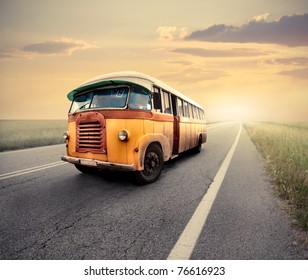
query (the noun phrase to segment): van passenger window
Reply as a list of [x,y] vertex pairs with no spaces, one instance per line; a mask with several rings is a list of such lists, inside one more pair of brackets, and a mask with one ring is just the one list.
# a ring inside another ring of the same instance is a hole
[[157,112],[162,112],[162,104],[160,89],[156,87],[154,87],[153,90],[154,90],[153,93],[153,102],[154,108],[156,111]]
[[172,108],[173,114],[174,116],[178,116],[178,112],[177,99],[178,99],[175,95],[171,94],[171,98]]
[[193,118],[192,106],[189,102],[188,104],[189,116],[191,118]]
[[194,108],[194,117],[195,119],[199,119],[198,114],[198,108],[194,106],[193,110]]
[[163,90],[164,104],[164,113],[169,114],[173,113],[171,111],[170,101],[169,94],[169,93],[164,91]]
[[185,117],[189,117],[188,104],[185,100],[184,102],[184,115]]
[[184,115],[183,100],[179,98],[178,99],[178,115],[180,116],[184,116]]

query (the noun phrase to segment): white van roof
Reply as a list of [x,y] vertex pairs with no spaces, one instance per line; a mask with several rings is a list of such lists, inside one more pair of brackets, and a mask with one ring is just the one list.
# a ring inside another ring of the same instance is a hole
[[82,83],[79,87],[68,94],[69,100],[76,93],[81,91],[79,89],[91,87],[91,85],[95,86],[95,84],[100,84],[104,82],[113,81],[126,81],[134,84],[138,84],[146,88],[150,91],[153,91],[153,85],[163,89],[176,95],[186,101],[202,109],[202,106],[196,102],[166,84],[161,81],[146,74],[138,72],[132,71],[125,71],[123,72],[115,72],[96,76]]

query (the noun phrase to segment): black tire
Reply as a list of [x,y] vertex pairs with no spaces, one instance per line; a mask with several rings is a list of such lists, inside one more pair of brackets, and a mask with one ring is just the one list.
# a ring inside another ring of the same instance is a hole
[[162,171],[164,163],[162,150],[161,149],[158,145],[155,144],[151,144],[147,149],[145,154],[144,163],[144,170],[135,172],[135,177],[138,184],[143,185],[152,183],[156,181],[159,177]]
[[88,174],[94,174],[98,171],[97,170],[96,168],[93,168],[77,164],[75,164],[75,166],[77,169],[78,170],[83,173]]
[[196,153],[200,153],[202,149],[202,137],[200,134],[198,142],[198,146],[197,146],[192,150]]

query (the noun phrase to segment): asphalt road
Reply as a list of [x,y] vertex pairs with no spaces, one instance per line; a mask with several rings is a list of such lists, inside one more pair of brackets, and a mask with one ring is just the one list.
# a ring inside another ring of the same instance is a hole
[[[61,154],[65,153],[64,145],[60,145],[0,153],[0,259],[167,259],[189,221],[208,190],[233,143],[240,128],[240,122],[209,125],[208,140],[200,154],[186,154],[166,165],[159,180],[153,184],[141,187],[136,186],[130,174],[115,172],[97,175],[85,175],[76,170],[74,166],[60,161]],[[291,226],[292,218],[283,210],[284,203],[275,197],[260,156],[243,128],[236,149],[212,207],[191,255],[190,259],[302,259],[306,257],[304,252],[297,246],[298,231]]]

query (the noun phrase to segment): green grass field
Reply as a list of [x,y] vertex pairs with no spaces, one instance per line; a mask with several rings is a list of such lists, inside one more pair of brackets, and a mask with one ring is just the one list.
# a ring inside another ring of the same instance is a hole
[[0,120],[0,151],[12,150],[26,148],[42,146],[55,144],[64,143],[62,136],[63,132],[67,129],[67,120]]
[[308,121],[301,123],[288,123],[284,124],[276,123],[248,123],[244,124],[251,138],[263,156],[269,173],[276,187],[278,194],[282,197],[288,200],[288,204],[291,211],[295,216],[299,224],[307,231],[308,229]]

